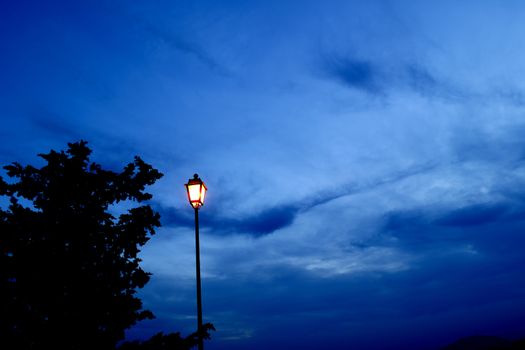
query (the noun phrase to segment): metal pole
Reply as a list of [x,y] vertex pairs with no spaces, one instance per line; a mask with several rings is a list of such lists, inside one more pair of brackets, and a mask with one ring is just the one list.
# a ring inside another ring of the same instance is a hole
[[195,208],[195,231],[196,253],[196,268],[197,296],[198,330],[199,337],[198,350],[203,350],[203,339],[201,334],[202,328],[202,312],[201,289],[200,264],[200,258],[199,235],[199,225],[198,212],[198,208]]

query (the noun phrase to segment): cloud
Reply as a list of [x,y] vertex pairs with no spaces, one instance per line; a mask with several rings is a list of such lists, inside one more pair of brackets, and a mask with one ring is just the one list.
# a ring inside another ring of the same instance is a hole
[[172,33],[167,29],[162,28],[158,25],[154,25],[144,20],[142,20],[145,29],[155,37],[170,47],[193,58],[215,72],[225,75],[229,74],[227,69],[221,64],[205,49],[196,43],[180,36]]
[[28,118],[35,127],[47,133],[54,138],[57,138],[62,140],[71,142],[80,139],[80,133],[62,117],[44,108],[39,108],[29,113]]
[[437,224],[447,226],[461,226],[459,227],[481,225],[493,222],[503,218],[505,213],[509,210],[508,205],[501,203],[493,203],[489,204],[479,204],[468,206],[464,208],[457,209],[445,214],[436,221]]
[[[210,212],[200,218],[200,222],[203,229],[208,229],[216,234],[244,233],[259,236],[269,234],[283,228],[290,226],[293,222],[300,208],[293,205],[284,205],[265,209],[257,213],[239,219],[227,218],[223,217],[216,212]],[[175,208],[167,208],[160,206],[156,206],[161,215],[161,221],[164,226],[174,226],[193,227],[194,223],[193,215],[186,210],[182,211]]]
[[[353,275],[333,275],[328,278],[319,276],[293,266],[266,266],[268,279],[259,279],[260,273],[245,276],[231,275],[224,279],[207,279],[203,280],[205,313],[206,319],[214,323],[218,330],[214,337],[217,346],[226,349],[249,348],[288,347],[301,334],[302,348],[310,349],[322,348],[330,338],[335,340],[334,346],[345,347],[352,345],[365,349],[374,349],[374,339],[378,332],[395,348],[412,349],[426,348],[423,343],[439,339],[445,343],[465,331],[465,320],[474,329],[494,329],[502,325],[523,320],[522,312],[525,308],[525,304],[513,286],[524,281],[519,271],[505,271],[505,267],[491,268],[492,261],[475,256],[451,255],[430,255],[420,262],[419,268],[389,273],[364,273]],[[155,322],[157,329],[169,330],[174,325],[194,325],[192,305],[194,297],[193,288],[175,283],[168,278],[154,276],[144,292],[145,306],[152,309],[159,317]],[[279,339],[263,336],[269,334],[278,334],[283,327],[287,328],[286,336]],[[141,323],[135,331],[138,335],[145,331]],[[411,329],[417,329],[419,339],[414,340]],[[318,327],[326,323],[333,324],[328,328]],[[384,343],[375,345],[380,350]],[[469,274],[468,283],[463,279]],[[450,329],[458,329],[451,334]],[[420,327],[422,321],[426,326]]]
[[371,95],[377,95],[382,96],[392,93],[395,89],[404,88],[430,98],[436,97],[451,100],[459,100],[459,98],[465,97],[458,89],[436,78],[429,70],[421,64],[396,62],[387,64],[378,62],[371,59],[358,59],[353,56],[347,56],[332,54],[323,60],[321,64],[321,69],[325,74],[328,77],[348,88],[360,90]]
[[330,78],[334,79],[343,85],[350,88],[360,90],[372,95],[382,95],[384,90],[383,81],[383,75],[376,65],[370,61],[358,59],[351,57],[344,57],[334,55],[324,60],[322,69]]
[[[427,240],[427,232],[433,232],[440,229],[440,227],[460,228],[467,228],[473,226],[479,226],[501,221],[512,221],[516,219],[509,215],[510,209],[509,202],[497,202],[495,203],[484,203],[469,205],[458,208],[435,208],[403,210],[392,211],[385,214],[383,230],[390,233],[403,232],[408,232],[415,235],[419,233]],[[519,212],[525,211],[525,207],[519,209],[513,208]]]
[[428,70],[421,66],[416,64],[410,64],[406,66],[406,70],[408,78],[408,84],[414,89],[423,92],[428,92],[432,93],[436,88],[438,84],[436,79]]
[[525,106],[525,92],[518,88],[509,86],[504,86],[506,87],[495,88],[493,94],[498,97],[499,97],[503,100],[508,102],[516,106],[521,107]]
[[399,67],[402,73],[398,83],[423,96],[430,98],[436,98],[455,103],[463,103],[473,97],[471,93],[464,91],[450,82],[436,77],[429,69],[421,64],[415,63],[409,63]]
[[[353,182],[336,186],[336,189],[325,189],[309,195],[298,201],[265,208],[256,213],[239,218],[223,217],[219,211],[209,211],[200,218],[202,228],[219,235],[237,233],[260,237],[291,226],[298,215],[302,214],[314,208],[343,197],[373,190],[381,186],[395,183],[420,174],[428,172],[436,168],[437,164],[425,163],[394,172],[372,180],[358,183]],[[160,203],[154,203],[155,208],[161,215],[161,223],[168,227],[193,227],[194,219],[191,211],[165,206]]]
[[400,90],[407,90],[430,99],[438,99],[456,104],[463,104],[473,100],[480,101],[497,98],[508,101],[512,104],[521,106],[525,96],[520,90],[500,88],[486,93],[469,90],[460,86],[452,80],[438,75],[422,62],[410,62],[402,61],[385,63],[373,58],[357,58],[351,55],[330,54],[325,56],[320,65],[321,70],[327,78],[331,79],[348,88],[361,91],[374,96],[386,96]]
[[[441,252],[455,252],[467,254],[476,254],[480,252],[487,254],[501,254],[500,249],[512,250],[515,244],[521,245],[525,243],[525,239],[520,234],[525,218],[525,203],[521,193],[521,200],[508,196],[499,200],[469,204],[457,207],[430,206],[426,208],[420,207],[416,209],[404,209],[387,212],[383,217],[383,224],[379,231],[380,235],[386,237],[395,237],[397,241],[396,245],[407,252],[417,252],[422,253],[426,251]],[[505,194],[507,190],[500,190],[498,198]]]
[[490,86],[483,88],[462,86],[457,79],[439,74],[423,62],[412,61],[382,62],[371,57],[358,59],[351,55],[346,55],[331,54],[321,61],[320,67],[325,76],[348,88],[359,90],[371,95],[386,96],[400,90],[407,90],[420,95],[429,99],[437,99],[450,103],[463,105],[474,102],[486,105],[489,101],[502,103],[519,108],[525,106],[525,92],[515,86],[496,81]]
[[[524,322],[523,275],[517,267],[525,263],[521,248],[525,243],[522,233],[525,205],[525,197],[514,181],[506,180],[488,198],[463,202],[457,194],[447,207],[445,200],[419,202],[414,206],[403,197],[397,210],[388,210],[374,219],[384,221],[375,232],[355,245],[354,232],[340,231],[325,239],[326,231],[307,237],[305,227],[318,219],[325,219],[320,228],[330,225],[325,214],[335,207],[344,207],[353,201],[366,206],[365,197],[357,195],[376,191],[383,197],[390,197],[394,188],[409,193],[413,188],[408,183],[419,183],[418,175],[428,180],[437,175],[433,172],[440,164],[430,163],[389,174],[369,181],[336,186],[343,190],[321,191],[288,206],[276,206],[274,210],[263,210],[236,223],[246,220],[244,227],[261,224],[256,218],[279,222],[274,226],[283,228],[279,235],[263,234],[254,239],[248,235],[206,236],[203,256],[205,295],[206,317],[217,325],[216,345],[223,349],[260,348],[284,348],[292,346],[296,335],[301,335],[301,348],[324,348],[334,338],[333,347],[354,347],[366,349],[382,349],[374,340],[379,332],[393,348],[419,349],[449,342],[460,336],[481,330],[498,331]],[[169,267],[172,274],[152,272],[159,277],[158,283],[169,287],[153,287],[149,293],[157,293],[156,297],[144,296],[153,311],[161,310],[156,326],[169,330],[170,324],[195,324],[187,307],[194,298],[187,285],[177,286],[177,268],[182,265],[178,260]],[[175,295],[179,296],[167,310],[165,299]],[[188,228],[193,225],[191,210],[187,218]],[[476,185],[459,183],[461,190]],[[286,337],[278,338],[283,328],[287,330]],[[320,216],[308,220],[306,213]],[[422,181],[429,187],[433,186],[433,181]],[[342,222],[346,219],[343,211],[339,211]],[[397,203],[388,201],[387,208]],[[320,324],[333,324],[328,329]],[[174,249],[168,249],[172,257]],[[186,259],[193,263],[189,254]]]
[[[512,120],[513,116],[510,114],[499,117],[509,124],[495,125],[488,127],[486,123],[481,123],[472,125],[466,124],[458,126],[457,129],[450,139],[450,145],[454,153],[453,155],[458,161],[463,162],[475,161],[493,165],[498,164],[500,169],[518,167],[525,159],[525,124],[520,121],[516,121]],[[493,118],[490,113],[489,118]]]
[[256,235],[267,234],[288,226],[292,224],[299,209],[297,206],[290,205],[288,206],[283,206],[267,209],[245,220],[237,221],[238,231],[243,232],[250,232]]

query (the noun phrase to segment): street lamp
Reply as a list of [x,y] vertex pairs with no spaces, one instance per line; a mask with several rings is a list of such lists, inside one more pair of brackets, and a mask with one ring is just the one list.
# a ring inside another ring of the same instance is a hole
[[207,189],[203,181],[199,178],[198,174],[194,174],[193,179],[190,179],[187,184],[185,184],[190,205],[194,208],[195,216],[195,235],[196,257],[196,271],[197,293],[198,334],[199,338],[198,349],[203,350],[202,325],[202,313],[201,290],[200,265],[199,231],[198,209],[204,204],[204,199]]

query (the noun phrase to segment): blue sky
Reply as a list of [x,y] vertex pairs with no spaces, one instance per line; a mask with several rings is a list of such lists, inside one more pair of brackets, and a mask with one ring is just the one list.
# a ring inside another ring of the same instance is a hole
[[152,188],[155,208],[161,213],[163,226],[142,251],[144,269],[153,273],[152,280],[140,294],[158,319],[141,323],[127,334],[131,338],[146,337],[160,330],[190,332],[195,328],[193,213],[186,200],[183,184],[197,171],[209,187],[206,205],[201,211],[201,235],[204,319],[218,328],[207,349],[347,349],[434,349],[465,335],[484,334],[512,337],[525,336],[525,277],[523,273],[525,236],[525,5],[519,1],[258,1],[145,1],[39,2],[22,1],[5,4],[0,12],[0,162],[39,163],[35,154],[65,147],[66,143],[84,138],[94,150],[93,160],[117,170],[138,154],[166,175]]

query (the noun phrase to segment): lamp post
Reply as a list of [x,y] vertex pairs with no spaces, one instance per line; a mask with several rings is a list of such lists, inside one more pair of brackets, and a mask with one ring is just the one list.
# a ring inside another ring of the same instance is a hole
[[202,330],[202,312],[201,289],[200,264],[199,232],[199,222],[198,213],[199,209],[204,203],[204,199],[207,189],[203,181],[199,178],[198,174],[194,174],[193,179],[190,179],[187,184],[185,184],[190,204],[194,209],[195,215],[195,236],[196,258],[196,271],[197,293],[197,313],[198,329],[197,329],[199,338],[198,349],[203,350],[203,340],[201,332]]

